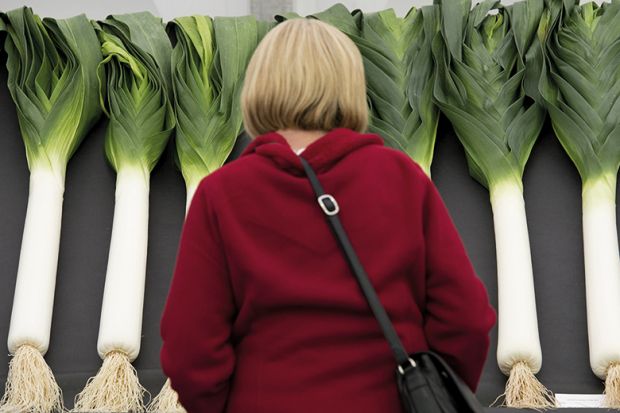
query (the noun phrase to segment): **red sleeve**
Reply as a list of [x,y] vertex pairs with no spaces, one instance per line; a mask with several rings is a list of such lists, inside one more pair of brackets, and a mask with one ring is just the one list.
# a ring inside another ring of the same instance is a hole
[[477,276],[447,209],[435,185],[426,176],[426,186],[423,211],[426,257],[427,297],[425,319],[425,333],[430,349],[443,356],[446,361],[472,390],[476,390],[486,358],[489,347],[489,333],[496,320],[495,312],[490,305],[485,287]]
[[160,358],[164,373],[170,378],[172,386],[177,392],[181,403],[189,413],[221,413],[225,410],[231,376],[234,369],[235,357],[230,341],[231,330],[235,312],[235,307],[215,216],[206,199],[204,180],[193,197],[183,228],[172,283],[161,322],[161,333],[163,341]]

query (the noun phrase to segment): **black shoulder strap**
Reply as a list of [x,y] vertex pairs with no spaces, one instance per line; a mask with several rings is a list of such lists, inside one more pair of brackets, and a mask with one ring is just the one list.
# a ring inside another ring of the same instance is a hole
[[358,258],[338,217],[339,210],[339,206],[333,196],[325,193],[314,171],[306,160],[302,157],[299,157],[312,186],[317,198],[318,203],[325,214],[334,234],[339,242],[342,250],[352,270],[355,275],[364,294],[384,334],[390,345],[399,367],[403,369],[413,364],[402,344],[364,269]]

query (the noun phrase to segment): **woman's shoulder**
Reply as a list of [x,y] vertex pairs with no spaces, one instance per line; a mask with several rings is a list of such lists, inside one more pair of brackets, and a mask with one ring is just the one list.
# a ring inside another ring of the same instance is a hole
[[207,203],[215,204],[219,204],[218,200],[222,200],[237,196],[245,191],[248,186],[256,183],[256,178],[264,168],[265,166],[259,156],[252,155],[236,158],[219,167],[201,179],[196,189],[196,193],[203,197]]
[[[422,189],[427,186],[430,180],[423,168],[404,151],[381,144],[364,145],[346,156],[351,162],[336,162],[347,169],[355,168],[373,174],[380,174],[385,180],[397,185],[401,183],[412,189]],[[236,191],[247,184],[254,185],[257,175],[265,177],[270,174],[283,172],[287,170],[286,165],[277,165],[275,169],[268,158],[251,153],[238,157],[233,161],[225,164],[202,179],[198,188],[203,192],[206,188],[212,196],[218,196],[223,192]],[[381,138],[379,135],[371,133],[363,135]],[[299,165],[300,173],[304,170]]]
[[374,163],[385,173],[390,171],[408,180],[413,180],[422,184],[427,183],[430,179],[422,167],[410,156],[402,150],[383,145],[373,145],[367,147],[365,151],[360,151],[361,161],[365,163],[370,162]]

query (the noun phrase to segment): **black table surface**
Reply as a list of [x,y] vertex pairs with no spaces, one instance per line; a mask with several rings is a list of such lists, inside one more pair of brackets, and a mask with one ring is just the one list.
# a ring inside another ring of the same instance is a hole
[[[559,393],[602,393],[603,385],[590,371],[588,355],[581,220],[581,184],[577,171],[547,124],[534,148],[523,178],[535,282],[540,334],[544,363],[538,378],[552,390]],[[106,122],[103,117],[77,151],[67,168],[61,239],[50,349],[45,357],[63,390],[67,406],[102,364],[95,350],[113,216],[115,174],[106,161],[103,147]],[[148,259],[141,352],[134,365],[144,386],[155,396],[165,380],[159,365],[159,320],[168,290],[184,215],[185,189],[182,177],[175,165],[171,143],[153,172],[151,178]],[[0,53],[0,387],[5,385],[9,359],[6,344],[28,194],[28,170],[14,105],[7,89],[6,55]],[[460,233],[474,267],[486,285],[493,305],[497,305],[496,265],[492,213],[487,190],[469,176],[463,149],[446,119],[441,118],[432,170],[432,176]],[[492,345],[478,391],[479,399],[487,406],[503,391],[505,379],[495,363],[497,332],[495,328],[492,335]],[[235,158],[250,140],[242,135],[230,158]],[[596,409],[570,409],[574,412],[588,412]]]

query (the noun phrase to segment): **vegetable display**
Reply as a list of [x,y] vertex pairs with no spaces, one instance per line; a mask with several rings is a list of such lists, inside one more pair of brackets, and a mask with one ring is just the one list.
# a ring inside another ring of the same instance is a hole
[[170,72],[172,49],[160,19],[147,12],[112,16],[96,25],[104,59],[97,68],[101,105],[109,119],[105,142],[105,153],[110,164],[117,173],[114,216],[99,331],[97,350],[104,363],[96,376],[90,379],[83,391],[76,396],[75,411],[135,412],[144,410],[143,397],[144,390],[131,363],[139,354],[141,337],[147,254],[150,174],[165,148],[175,124],[171,101]]
[[[177,119],[176,140],[177,159],[186,183],[186,211],[188,210],[194,193],[203,178],[224,164],[232,150],[237,137],[242,132],[242,118],[239,101],[244,74],[250,58],[258,43],[272,25],[258,21],[252,16],[231,18],[227,17],[211,18],[207,16],[177,17],[168,27],[175,44],[172,54],[172,82],[174,93],[174,107]],[[151,412],[177,412],[184,411],[178,402],[178,398],[168,379],[159,393],[148,407]]]
[[620,261],[616,223],[616,193],[617,175],[620,162],[620,74],[618,67],[620,61],[620,2],[616,1],[601,7],[592,2],[581,5],[571,0],[552,3],[548,16],[552,21],[548,28],[545,52],[545,70],[540,81],[540,90],[548,109],[556,136],[578,170],[582,180],[582,197],[583,237],[590,364],[593,372],[600,378],[605,380],[605,402],[609,407],[620,408],[620,327],[617,320],[620,315]]
[[[529,235],[523,191],[524,170],[548,112],[557,138],[581,175],[582,185],[582,220],[590,365],[595,375],[605,381],[605,404],[620,409],[620,255],[616,225],[616,191],[620,150],[620,0],[600,5],[572,0],[523,0],[505,7],[497,0],[485,0],[472,7],[471,0],[438,0],[432,5],[411,9],[402,18],[390,9],[367,14],[338,4],[308,17],[332,24],[348,36],[360,50],[366,74],[370,132],[379,134],[388,146],[406,152],[430,176],[440,111],[451,122],[465,153],[470,175],[489,191],[495,234],[499,315],[497,361],[500,369],[508,378],[503,402],[510,407],[542,409],[556,406],[555,396],[536,379],[542,362]],[[167,24],[148,12],[109,16],[105,21],[91,22],[83,15],[63,20],[39,17],[26,7],[0,14],[0,38],[7,56],[8,88],[15,104],[30,173],[29,192],[8,339],[11,360],[0,411],[28,411],[46,413],[63,410],[62,392],[43,356],[49,348],[60,239],[65,176],[69,160],[103,111],[108,119],[104,152],[116,175],[115,207],[97,347],[103,366],[76,397],[75,411],[112,411],[185,412],[168,380],[147,407],[144,402],[145,391],[132,364],[140,352],[148,241],[150,175],[175,131],[174,155],[186,186],[186,212],[201,180],[224,164],[243,130],[240,96],[247,65],[259,41],[276,23],[301,16],[293,12],[276,16],[274,22],[262,22],[251,16],[214,18],[199,15],[175,18]]]
[[470,173],[477,181],[489,190],[493,214],[496,246],[499,308],[497,361],[502,372],[509,376],[505,394],[505,404],[511,407],[532,408],[546,408],[555,406],[554,396],[533,376],[541,369],[542,355],[539,337],[533,275],[522,180],[523,172],[532,148],[543,126],[545,111],[536,87],[541,67],[541,46],[536,40],[536,34],[544,8],[543,0],[528,0],[506,7],[501,6],[498,1],[487,0],[471,8],[470,0],[444,1],[442,5],[442,40],[436,37],[433,47],[438,67],[434,96],[441,110],[451,122],[465,150]]
[[102,60],[94,30],[84,15],[62,20],[47,18],[42,20],[27,7],[5,13],[4,17],[8,34],[4,43],[7,55],[8,87],[15,104],[22,137],[25,145],[30,177],[29,195],[21,248],[8,340],[8,348],[13,357],[10,363],[5,392],[0,405],[2,410],[52,412],[62,408],[61,391],[43,357],[49,346],[59,248],[65,175],[68,162],[82,140],[100,116],[97,94],[96,66]]

